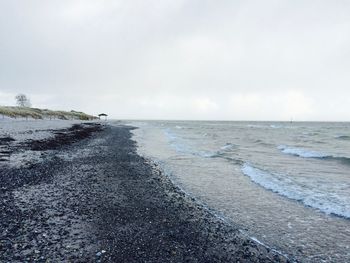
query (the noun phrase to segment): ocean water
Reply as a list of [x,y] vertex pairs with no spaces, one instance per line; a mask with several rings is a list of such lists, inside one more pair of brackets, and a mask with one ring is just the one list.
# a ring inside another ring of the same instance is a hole
[[350,123],[315,123],[235,122],[164,121],[131,122],[140,129],[133,131],[141,154],[157,162],[178,186],[227,220],[239,227],[244,234],[274,249],[304,262],[350,262]]

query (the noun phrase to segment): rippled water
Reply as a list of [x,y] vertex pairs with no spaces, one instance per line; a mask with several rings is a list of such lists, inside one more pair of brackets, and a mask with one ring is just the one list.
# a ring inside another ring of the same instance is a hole
[[350,262],[350,123],[291,123],[245,122],[181,122],[151,121],[149,122],[136,122],[132,124],[141,128],[134,132],[141,153],[156,160],[178,185],[237,225],[248,235],[271,247],[305,262]]

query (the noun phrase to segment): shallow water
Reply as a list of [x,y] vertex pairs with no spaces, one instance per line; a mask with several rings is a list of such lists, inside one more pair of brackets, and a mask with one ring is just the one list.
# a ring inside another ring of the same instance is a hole
[[148,121],[131,123],[141,128],[134,132],[141,153],[157,161],[173,180],[185,190],[239,226],[246,234],[283,253],[291,255],[304,262],[350,262],[350,123],[279,123],[257,122],[184,122]]

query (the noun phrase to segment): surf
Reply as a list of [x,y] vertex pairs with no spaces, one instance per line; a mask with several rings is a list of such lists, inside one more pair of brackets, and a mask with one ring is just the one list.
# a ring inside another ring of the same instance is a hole
[[266,189],[285,197],[300,202],[309,207],[314,208],[327,214],[331,214],[350,219],[350,205],[346,202],[350,201],[346,198],[335,194],[331,195],[327,192],[323,192],[318,189],[309,185],[303,184],[295,180],[290,176],[284,174],[273,172],[255,167],[248,163],[245,163],[241,169],[243,174],[247,176],[255,183],[265,188]]

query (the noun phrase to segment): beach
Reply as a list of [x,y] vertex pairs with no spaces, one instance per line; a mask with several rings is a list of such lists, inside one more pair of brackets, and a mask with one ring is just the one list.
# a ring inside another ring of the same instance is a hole
[[302,262],[349,262],[350,258],[349,248],[350,240],[349,217],[350,213],[349,178],[350,143],[348,139],[349,123],[305,122],[291,123],[287,122],[213,121],[134,121],[129,124],[140,128],[133,130],[134,138],[137,142],[139,154],[155,161],[173,182],[189,195],[214,210],[217,215],[237,226],[245,235],[298,260]]
[[[17,143],[18,137],[12,136],[11,132],[3,133],[0,141],[4,154],[0,172],[0,234],[0,262],[6,262],[293,262],[281,254],[243,235],[235,225],[226,221],[175,185],[165,173],[152,161],[138,154],[136,142],[132,138],[132,131],[136,128],[118,123],[112,125],[96,122],[70,124],[57,130],[53,129],[43,129],[50,134],[39,138],[24,139]],[[11,155],[16,155],[16,165],[11,165]]]

